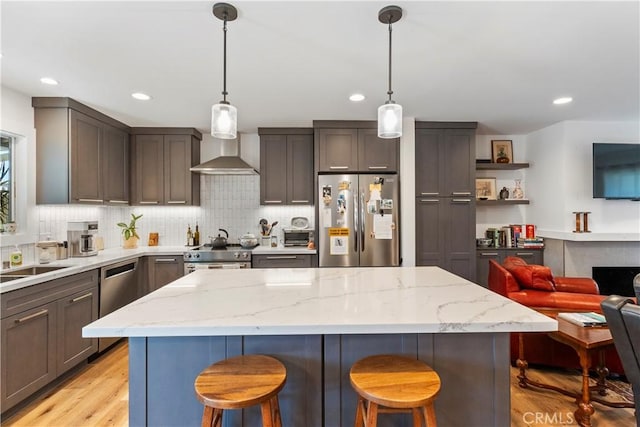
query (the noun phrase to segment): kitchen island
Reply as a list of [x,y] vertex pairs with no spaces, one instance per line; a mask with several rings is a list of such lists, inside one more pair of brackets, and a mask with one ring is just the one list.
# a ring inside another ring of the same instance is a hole
[[[437,267],[384,268],[336,268],[306,269],[198,270],[83,328],[85,337],[129,336],[130,356],[130,425],[198,426],[203,408],[194,396],[193,381],[200,371],[211,363],[235,355],[257,353],[269,354],[281,360],[287,368],[287,384],[280,394],[283,424],[289,426],[352,426],[357,398],[349,385],[348,371],[356,360],[369,354],[394,353],[415,356],[431,365],[442,378],[442,388],[435,405],[439,424],[447,426],[502,426],[510,424],[509,332],[536,332],[558,330],[556,321]],[[230,411],[224,423],[228,426],[258,426],[259,409],[251,408],[242,412]],[[408,419],[383,415],[379,426],[404,425]]]

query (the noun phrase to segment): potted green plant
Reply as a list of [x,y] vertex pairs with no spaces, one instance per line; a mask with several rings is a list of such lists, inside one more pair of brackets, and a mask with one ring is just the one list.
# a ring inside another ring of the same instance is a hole
[[141,214],[137,216],[133,213],[131,213],[131,219],[129,224],[122,222],[118,223],[117,226],[121,227],[124,240],[123,243],[123,248],[128,249],[132,248],[136,248],[139,238],[140,238],[136,231],[136,223],[143,215]]

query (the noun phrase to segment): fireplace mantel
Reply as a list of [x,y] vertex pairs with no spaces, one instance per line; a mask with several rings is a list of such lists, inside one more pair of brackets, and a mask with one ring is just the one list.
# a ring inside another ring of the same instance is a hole
[[561,240],[580,242],[580,241],[589,242],[640,242],[640,233],[636,232],[624,233],[617,233],[599,232],[579,233],[562,231],[544,230],[537,230],[536,234],[541,237]]

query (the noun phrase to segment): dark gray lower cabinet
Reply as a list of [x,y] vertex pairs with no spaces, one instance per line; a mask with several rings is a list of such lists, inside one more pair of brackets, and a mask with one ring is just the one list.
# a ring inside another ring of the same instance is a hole
[[2,309],[1,384],[0,406],[2,411],[6,411],[97,351],[97,339],[82,339],[81,328],[98,318],[98,270],[93,270],[2,294],[1,305]]
[[507,256],[516,256],[522,258],[529,264],[543,265],[544,261],[544,249],[514,248],[483,248],[476,251],[476,283],[488,288],[489,260],[493,260],[500,264],[502,263]]
[[313,255],[297,254],[276,254],[272,255],[252,255],[252,268],[309,268],[313,267]]
[[176,280],[184,275],[184,261],[181,255],[173,255],[171,256],[153,256],[147,257],[148,269],[148,288],[147,293],[152,292],[162,287],[171,282]]
[[475,263],[476,259],[475,246],[475,206],[474,199],[469,197],[446,198],[430,197],[421,197],[416,200],[416,266],[438,266],[473,282],[476,274]]

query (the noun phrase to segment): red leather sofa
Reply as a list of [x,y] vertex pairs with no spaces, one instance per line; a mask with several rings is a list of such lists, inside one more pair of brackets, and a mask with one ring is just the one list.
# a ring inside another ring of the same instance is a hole
[[[554,277],[548,267],[528,264],[520,257],[507,257],[501,265],[493,260],[489,260],[490,265],[488,283],[491,290],[500,294],[521,304],[546,314],[552,314],[560,312],[569,312],[592,311],[602,313],[600,303],[607,297],[599,294],[598,284],[592,278]],[[530,365],[536,364],[576,369],[580,367],[577,354],[573,349],[550,338],[544,333],[524,333],[523,337],[525,358]],[[614,348],[605,352],[606,364],[611,373],[623,374],[622,365]],[[512,333],[511,338],[511,359],[514,363],[519,358],[518,333]],[[594,357],[595,364],[598,358]]]

